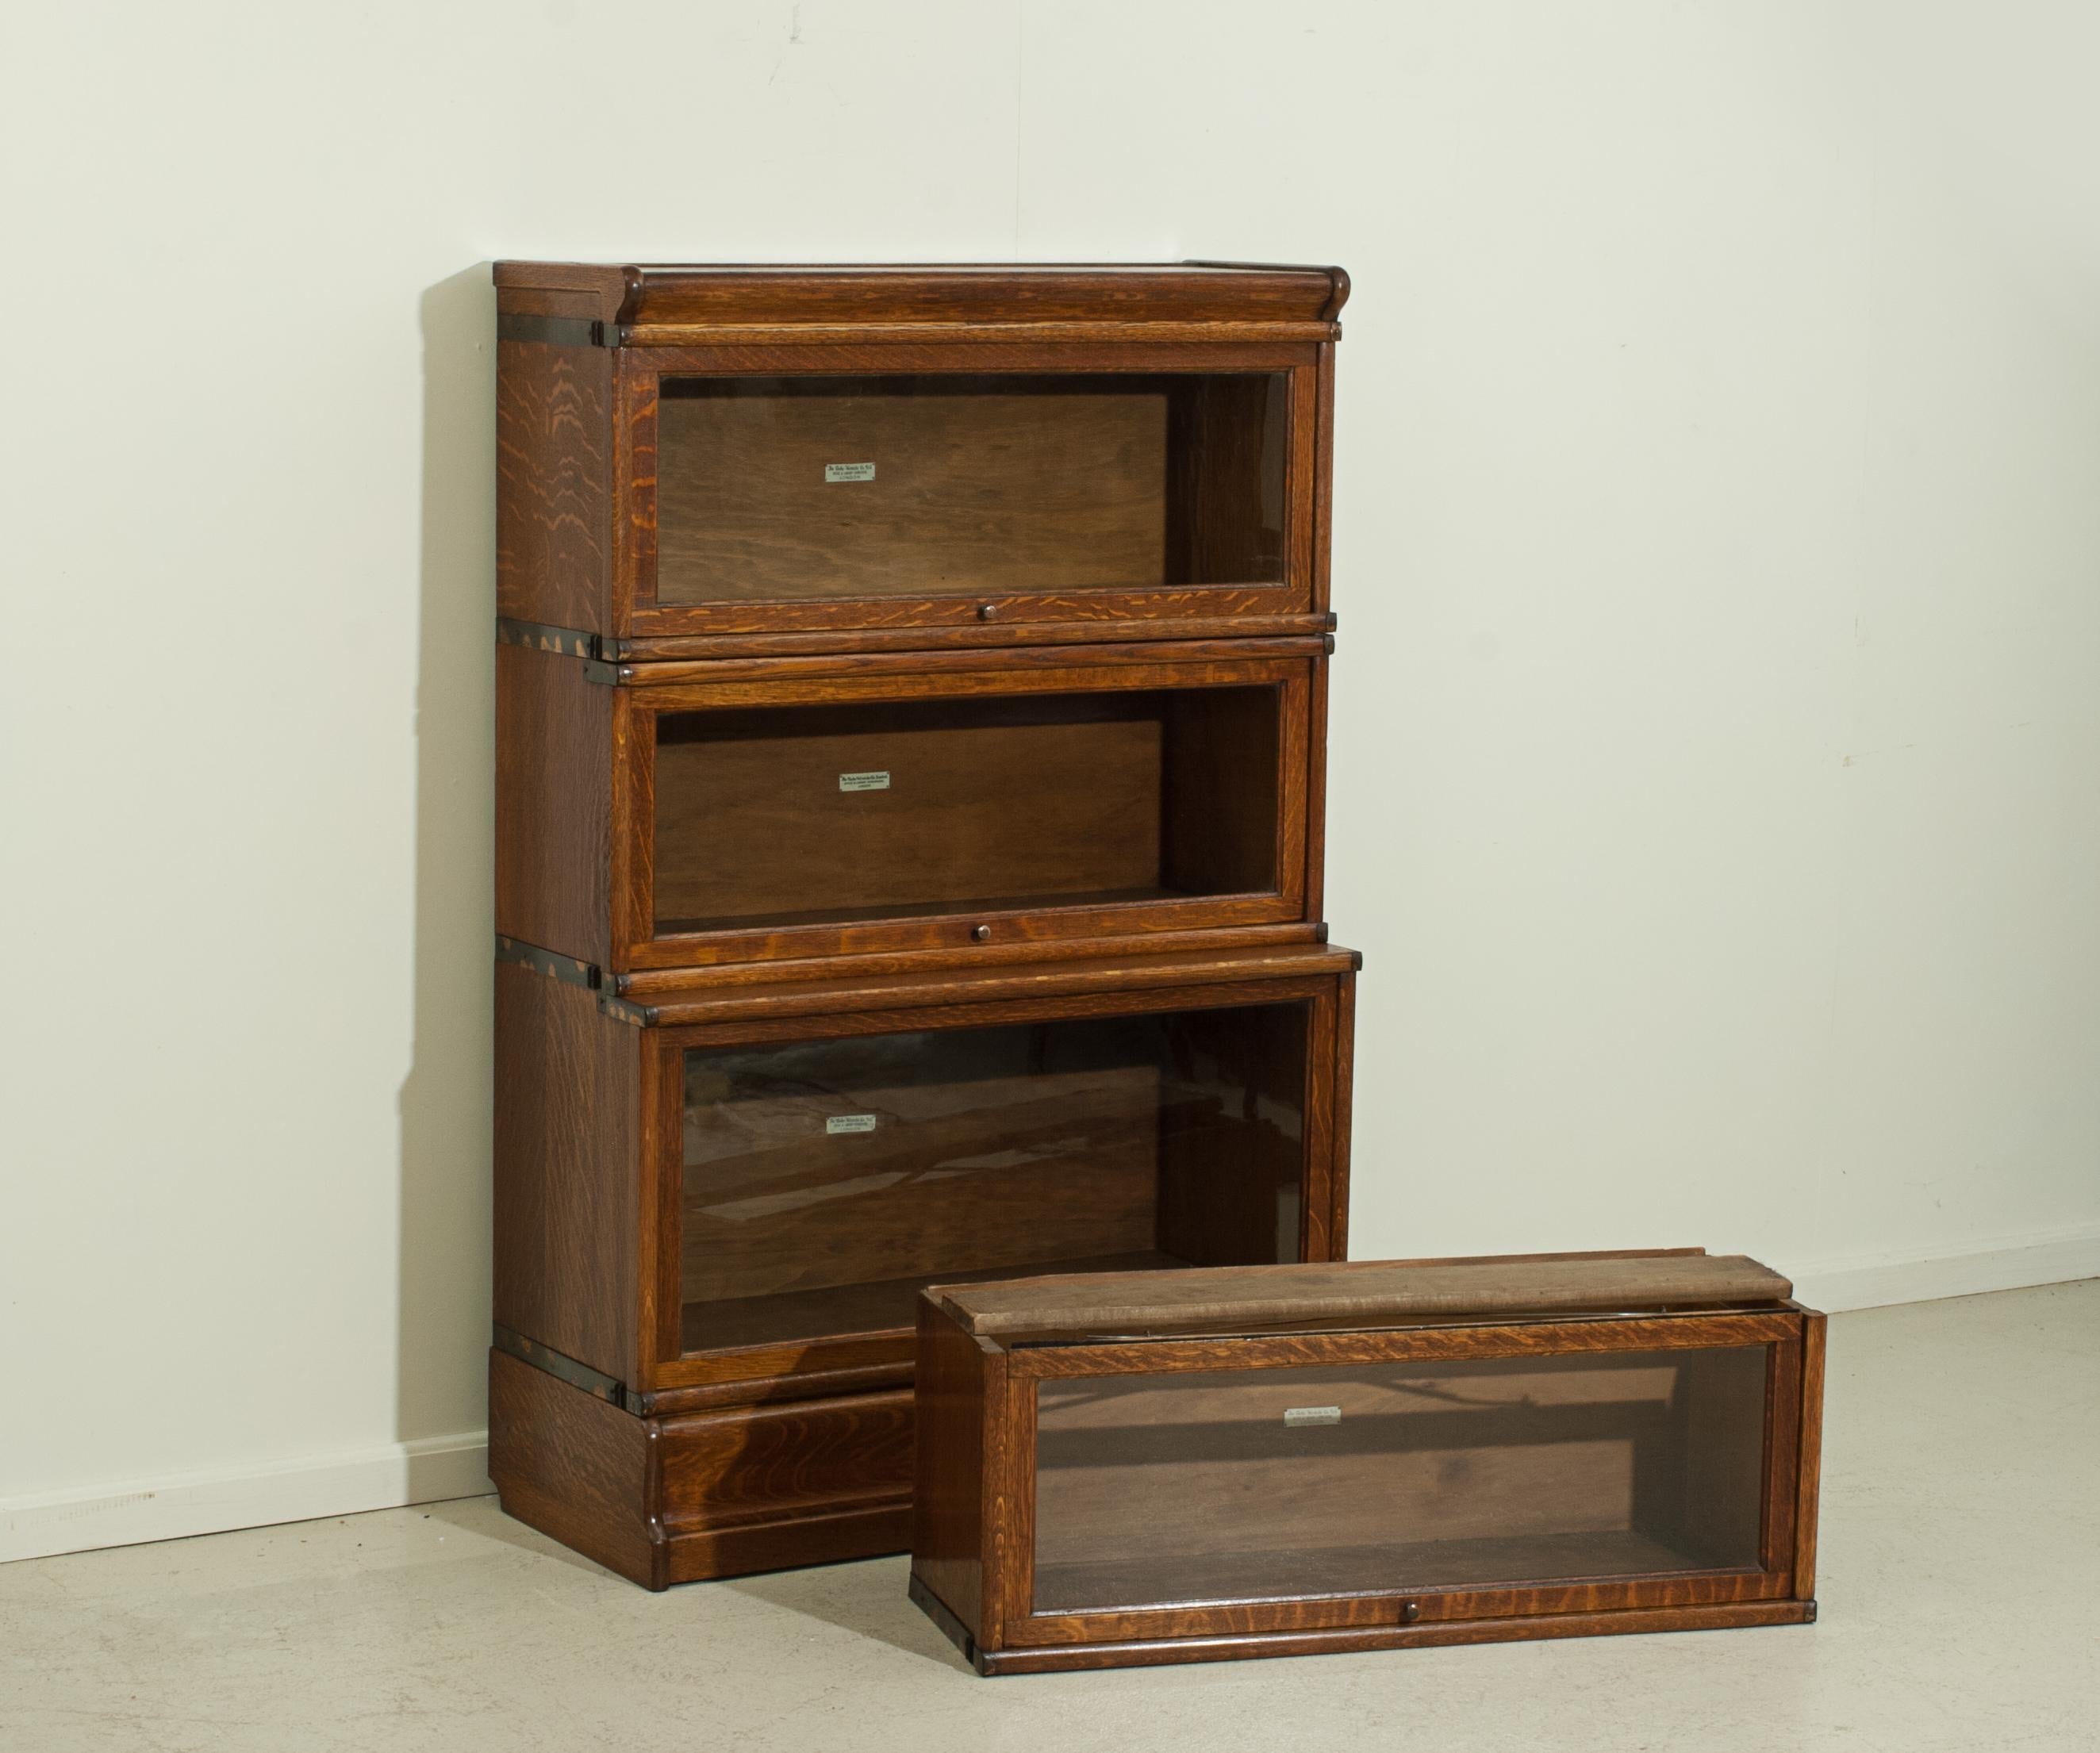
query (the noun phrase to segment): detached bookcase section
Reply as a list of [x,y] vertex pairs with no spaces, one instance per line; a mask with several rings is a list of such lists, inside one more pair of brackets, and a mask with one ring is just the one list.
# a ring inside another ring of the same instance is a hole
[[669,989],[636,1002],[611,996],[536,954],[499,961],[496,1316],[491,1469],[509,1511],[648,1586],[904,1548],[909,1538],[914,1306],[926,1284],[1028,1273],[1338,1259],[1344,1252],[1353,954],[1309,945],[1031,965],[983,972]]
[[522,643],[498,645],[498,932],[612,973],[884,952],[996,962],[1004,952],[1193,931],[1246,931],[1310,941],[1317,936],[1320,876],[1312,826],[1321,808],[1325,640],[1287,638],[1036,651],[1023,663],[1011,653],[893,654],[847,662],[812,658],[606,666]]
[[1178,636],[1324,631],[1328,619],[1326,519],[1334,345],[1348,283],[1339,270],[1228,266],[893,268],[620,267],[499,263],[499,614],[513,620],[576,632],[611,658]]
[[984,1674],[1611,1632],[1811,1620],[1824,1318],[1789,1301],[1791,1286],[1754,1262],[1689,1253],[1119,1274],[930,1288],[920,1303],[913,1595]]

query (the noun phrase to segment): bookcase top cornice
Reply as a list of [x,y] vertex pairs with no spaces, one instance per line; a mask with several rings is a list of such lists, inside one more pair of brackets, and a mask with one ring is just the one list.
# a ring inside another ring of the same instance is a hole
[[1085,335],[1130,329],[1233,338],[1334,339],[1348,277],[1339,267],[1225,263],[1053,265],[610,265],[504,261],[493,266],[500,310],[505,315],[577,319],[617,326],[622,345],[683,344],[723,331],[923,328],[967,333],[1056,327]]

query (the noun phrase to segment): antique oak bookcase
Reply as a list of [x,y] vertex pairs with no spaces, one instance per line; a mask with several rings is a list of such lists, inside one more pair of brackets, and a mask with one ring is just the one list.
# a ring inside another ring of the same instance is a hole
[[1793,1301],[1789,1282],[1754,1261],[1690,1251],[1121,1272],[929,1287],[921,1300],[912,1595],[984,1674],[1615,1632],[1807,1623],[1813,1619],[1824,1318]]
[[1330,945],[1321,905],[1333,354],[1347,280],[1337,270],[1267,267],[658,268],[499,263],[495,1293],[490,1468],[510,1512],[645,1585],[904,1549],[911,1535],[914,1299],[926,1284],[1033,1274],[1343,1258],[1354,954]]

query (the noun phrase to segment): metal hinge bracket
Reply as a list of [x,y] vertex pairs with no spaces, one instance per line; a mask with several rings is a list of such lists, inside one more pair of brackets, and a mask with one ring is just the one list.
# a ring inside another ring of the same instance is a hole
[[516,963],[551,978],[596,991],[602,987],[602,971],[594,964],[581,959],[558,954],[499,933],[496,938],[496,959]]
[[628,672],[620,663],[629,652],[629,643],[616,636],[501,617],[496,624],[498,643],[584,659],[587,679],[597,683],[615,685]]
[[622,345],[625,333],[616,322],[598,319],[514,314],[499,314],[497,323],[498,341],[558,345],[615,348]]

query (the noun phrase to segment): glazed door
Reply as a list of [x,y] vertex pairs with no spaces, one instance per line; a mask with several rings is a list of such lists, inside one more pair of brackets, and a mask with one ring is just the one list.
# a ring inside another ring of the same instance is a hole
[[919,1290],[931,1283],[1096,1271],[1331,1258],[1339,1227],[1334,1166],[1339,998],[1333,980],[1276,981],[1168,1000],[1134,993],[1074,1002],[1048,1000],[845,1019],[858,1032],[798,1034],[785,1022],[757,1041],[679,1031],[658,1059],[660,1149],[669,1156],[658,1220],[655,1385],[748,1379],[845,1366],[908,1367]]
[[629,427],[639,451],[653,435],[653,474],[635,481],[631,632],[641,637],[737,632],[1271,617],[1310,611],[1317,372],[1311,349],[1280,348],[1269,360],[1203,366],[1189,352],[1101,370],[990,369],[983,347],[920,350],[912,370],[817,368],[802,349],[777,371],[686,369],[677,359],[629,362]]
[[999,949],[1035,940],[1290,923],[1308,917],[1307,814],[1313,785],[1310,738],[1313,657],[996,672],[634,688],[629,747],[631,834],[618,967],[644,968],[880,951]]
[[[1144,1368],[1145,1345],[1017,1352],[1017,1372],[1048,1372],[1024,1383],[1035,1456],[1033,1554],[1008,1636],[1018,1643],[1329,1627],[1767,1598],[1785,1594],[1793,1561],[1790,1485],[1799,1376],[1798,1340],[1745,1341],[1721,1321],[1582,1324],[1611,1350],[1533,1349],[1495,1356],[1495,1329],[1414,1337],[1401,1354],[1286,1367],[1260,1367],[1258,1339],[1183,1341],[1181,1368]],[[1390,1350],[1398,1335],[1292,1341],[1300,1352]],[[1114,1373],[1064,1373],[1088,1350],[1119,1366]],[[1202,1347],[1207,1361],[1248,1367],[1186,1368],[1185,1355]]]

